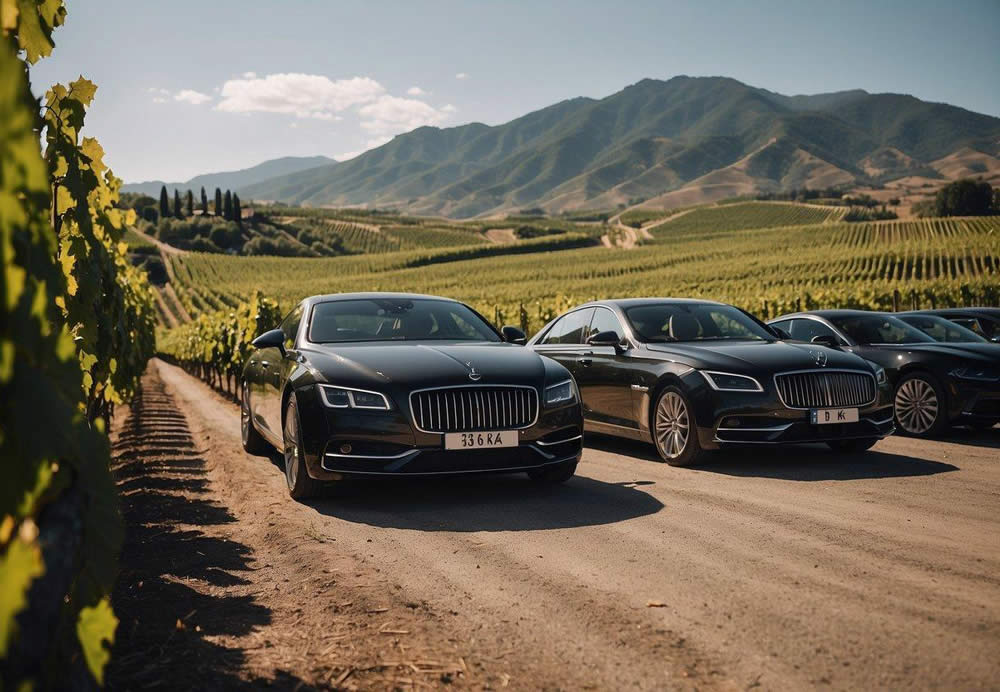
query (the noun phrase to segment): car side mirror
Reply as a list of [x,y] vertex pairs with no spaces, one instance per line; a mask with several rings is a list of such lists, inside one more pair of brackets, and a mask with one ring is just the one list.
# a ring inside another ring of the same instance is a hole
[[514,326],[507,325],[501,328],[501,334],[505,342],[521,345],[525,345],[527,342],[526,334],[520,329]]
[[284,356],[285,352],[284,342],[285,338],[282,329],[272,329],[261,334],[252,341],[252,345],[257,349],[268,348],[278,348]]
[[607,331],[599,332],[587,339],[587,344],[594,346],[603,346],[601,347],[611,346],[619,349],[621,346],[622,339],[617,332],[611,330]]
[[831,335],[821,335],[823,334],[812,337],[811,342],[812,343],[825,346],[832,348],[838,348],[840,344],[835,336]]
[[792,338],[790,334],[786,331],[778,327],[770,326],[770,329],[777,335],[780,340],[791,340]]

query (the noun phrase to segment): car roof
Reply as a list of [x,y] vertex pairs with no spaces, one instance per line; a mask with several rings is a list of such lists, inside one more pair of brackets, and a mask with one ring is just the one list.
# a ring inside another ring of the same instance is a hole
[[348,293],[328,294],[311,296],[305,299],[306,303],[313,304],[346,300],[403,300],[422,299],[443,301],[456,303],[460,301],[449,298],[431,295],[408,293],[386,292],[358,292],[356,293]]
[[867,315],[880,315],[893,314],[888,312],[878,311],[872,311],[853,309],[821,309],[784,314],[767,321],[770,322],[798,317],[811,315],[820,317],[825,319]]
[[588,302],[579,306],[578,308],[600,306],[612,306],[624,310],[634,307],[648,305],[671,304],[694,304],[725,305],[727,304],[716,301],[704,299],[662,297],[659,298],[651,297],[645,298],[633,298],[603,299]]
[[978,307],[965,307],[961,308],[949,308],[927,309],[912,311],[908,311],[908,314],[950,315],[957,316],[968,316],[972,317],[979,316],[984,316],[996,319],[1000,319],[1000,308]]

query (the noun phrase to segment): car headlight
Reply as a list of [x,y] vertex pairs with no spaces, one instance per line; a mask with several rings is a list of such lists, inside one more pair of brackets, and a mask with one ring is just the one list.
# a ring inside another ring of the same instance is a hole
[[572,402],[576,399],[576,386],[574,381],[570,379],[551,386],[546,387],[544,401],[545,406],[549,407],[556,406]]
[[721,391],[762,392],[763,388],[759,381],[752,377],[738,374],[721,372],[700,370],[701,375],[705,378],[708,383],[714,390]]
[[325,405],[331,408],[346,408],[380,410],[388,410],[392,408],[388,398],[383,394],[378,392],[330,385],[320,384],[319,388],[321,396]]
[[885,369],[880,366],[876,365],[874,374],[878,385],[884,385],[887,381],[887,375]]
[[950,371],[949,375],[960,379],[977,381],[994,382],[1000,380],[1000,371],[985,367],[977,366],[963,366]]

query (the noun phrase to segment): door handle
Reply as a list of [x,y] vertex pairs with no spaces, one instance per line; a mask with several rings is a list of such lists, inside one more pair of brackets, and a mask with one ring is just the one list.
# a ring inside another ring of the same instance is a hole
[[593,363],[593,359],[588,356],[585,356],[577,358],[577,362],[581,365],[585,367],[589,367]]

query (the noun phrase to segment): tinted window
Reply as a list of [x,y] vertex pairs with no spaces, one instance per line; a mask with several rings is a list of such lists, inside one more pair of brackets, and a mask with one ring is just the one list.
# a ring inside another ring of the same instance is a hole
[[901,320],[918,329],[935,340],[941,342],[974,342],[985,343],[987,340],[969,329],[944,318],[928,315],[908,315],[898,318]]
[[624,336],[624,330],[618,318],[611,310],[603,308],[596,308],[591,323],[588,338],[605,331],[612,331],[618,334],[620,338]]
[[811,342],[814,337],[819,336],[829,336],[835,338],[837,343],[842,343],[842,340],[836,336],[835,332],[826,325],[818,321],[810,319],[795,319],[791,321],[791,330],[789,332],[793,339],[807,342]]
[[719,340],[723,339],[773,341],[775,336],[755,320],[736,308],[727,305],[675,303],[635,306],[625,311],[633,329],[641,340],[649,342]]
[[285,338],[285,346],[288,350],[294,348],[295,341],[303,312],[303,308],[300,304],[288,314],[280,326]]
[[440,340],[486,341],[497,342],[501,339],[485,321],[467,306],[449,301],[426,299],[361,299],[325,302],[314,306],[309,332],[309,340],[318,343],[373,341]]
[[828,318],[838,329],[846,334],[855,341],[862,344],[898,344],[935,342],[932,338],[897,318],[887,315],[871,314],[834,317]]
[[588,330],[593,313],[593,307],[572,312],[559,319],[548,332],[542,343],[547,344],[580,344],[584,342],[584,334]]

